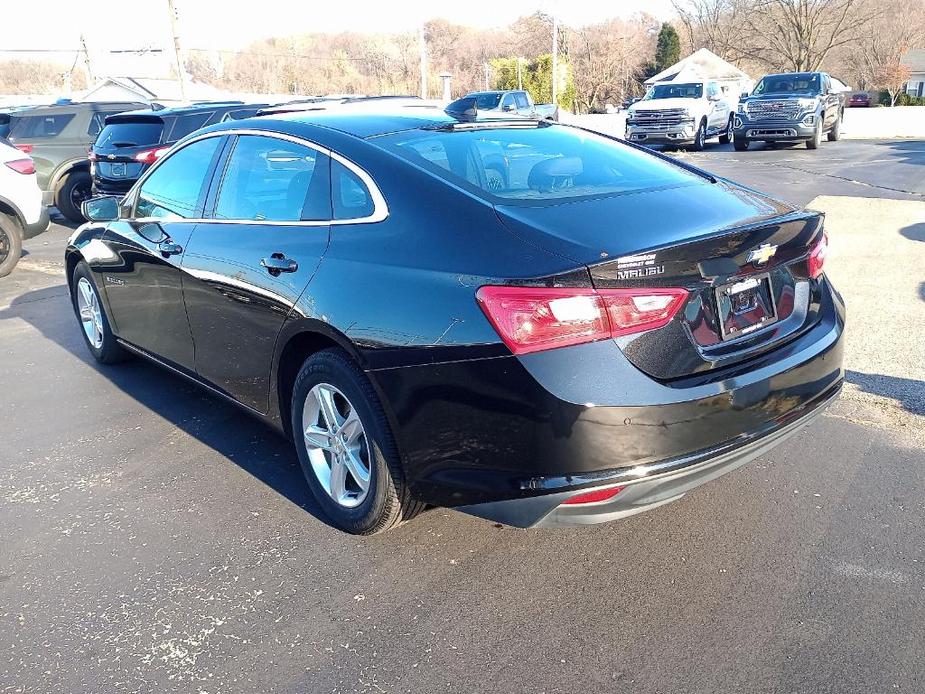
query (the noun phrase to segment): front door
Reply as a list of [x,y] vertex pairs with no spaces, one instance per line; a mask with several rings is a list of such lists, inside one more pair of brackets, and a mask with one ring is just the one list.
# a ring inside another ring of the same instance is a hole
[[184,296],[196,350],[196,369],[199,375],[241,402],[261,412],[267,413],[271,364],[278,335],[285,320],[310,281],[328,245],[331,218],[330,163],[328,155],[308,145],[270,135],[239,135],[227,155],[223,179],[206,206],[212,210],[208,220],[198,225],[183,258]]
[[183,300],[180,266],[186,249],[197,225],[213,165],[217,159],[223,138],[212,137],[188,145],[165,160],[145,179],[138,192],[132,218],[111,223],[102,239],[113,256],[106,262],[102,278],[111,311],[114,331],[119,337],[176,365],[190,370],[194,368],[193,344]]

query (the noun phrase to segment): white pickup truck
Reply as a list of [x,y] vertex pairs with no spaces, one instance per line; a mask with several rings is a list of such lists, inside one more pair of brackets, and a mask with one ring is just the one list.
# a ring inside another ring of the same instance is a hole
[[666,82],[653,85],[644,98],[631,106],[627,114],[626,129],[626,140],[643,144],[667,144],[688,146],[695,150],[703,150],[707,138],[718,137],[721,144],[728,144],[733,132],[732,117],[736,110],[737,95],[727,96],[716,81],[683,83]]
[[539,120],[558,121],[558,107],[554,104],[535,104],[528,92],[521,90],[493,90],[489,91],[470,92],[464,98],[475,98],[477,111],[481,114],[498,116],[511,114]]

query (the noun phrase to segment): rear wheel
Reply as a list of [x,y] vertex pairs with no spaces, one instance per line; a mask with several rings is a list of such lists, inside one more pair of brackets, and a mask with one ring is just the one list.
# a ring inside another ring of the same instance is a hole
[[730,116],[725,131],[719,135],[719,144],[728,144],[732,140],[733,130],[733,118],[734,117]]
[[0,277],[5,277],[10,273],[19,261],[22,250],[22,232],[19,223],[7,215],[0,213]]
[[82,328],[83,336],[89,350],[98,362],[106,364],[116,363],[125,359],[129,356],[127,352],[117,341],[110,327],[110,323],[88,265],[82,260],[75,268],[70,288],[73,308]]
[[404,478],[395,441],[379,400],[368,378],[343,351],[332,349],[319,352],[306,359],[295,381],[291,405],[291,422],[293,437],[303,472],[316,499],[336,527],[349,533],[367,535],[382,532],[419,513],[424,508],[421,503],[411,499]]
[[81,203],[91,197],[92,179],[89,173],[85,171],[73,171],[65,176],[59,183],[55,195],[55,205],[62,214],[69,220],[75,223],[82,223],[86,221],[81,210]]

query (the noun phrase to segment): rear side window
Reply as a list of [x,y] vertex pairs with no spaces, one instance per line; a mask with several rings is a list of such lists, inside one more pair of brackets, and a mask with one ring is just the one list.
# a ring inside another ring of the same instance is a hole
[[159,144],[163,130],[163,123],[142,121],[122,122],[121,121],[105,125],[97,140],[95,146],[99,148],[116,148],[142,146]]
[[507,204],[530,204],[633,192],[659,187],[704,182],[703,178],[649,154],[596,134],[563,126],[541,126],[536,127],[484,128],[433,131],[419,130],[382,136],[375,140],[400,157],[420,165],[441,178],[488,198]]
[[330,161],[327,155],[303,145],[271,137],[245,135],[239,137],[226,166],[214,214],[216,219],[265,221],[329,220],[331,216],[330,173]]
[[171,155],[159,165],[143,183],[140,190],[135,212],[135,218],[157,218],[161,219],[192,218],[199,216],[199,203],[210,167],[222,137],[210,137],[190,144]]
[[359,219],[371,216],[374,210],[374,204],[371,196],[366,186],[356,174],[338,161],[334,160],[331,165],[333,207],[334,219],[340,220]]
[[514,95],[516,105],[518,109],[529,109],[529,102],[527,97],[524,92],[516,92]]
[[170,141],[176,141],[181,139],[187,135],[204,126],[214,112],[209,111],[202,113],[188,114],[177,117],[170,134]]
[[49,114],[45,115],[15,116],[12,120],[12,126],[9,137],[16,139],[26,138],[31,139],[50,138],[59,135],[73,118],[75,114]]

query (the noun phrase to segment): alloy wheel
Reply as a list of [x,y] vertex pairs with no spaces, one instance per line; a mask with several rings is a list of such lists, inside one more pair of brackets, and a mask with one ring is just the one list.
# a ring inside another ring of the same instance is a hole
[[346,508],[355,508],[365,500],[369,492],[372,468],[368,440],[357,410],[341,391],[329,384],[321,383],[312,388],[307,395],[303,406],[302,427],[307,452],[313,472],[324,490],[337,504]]
[[86,278],[82,277],[77,282],[77,301],[80,320],[89,343],[96,349],[100,349],[103,344],[103,321],[100,307],[96,292],[90,283]]

